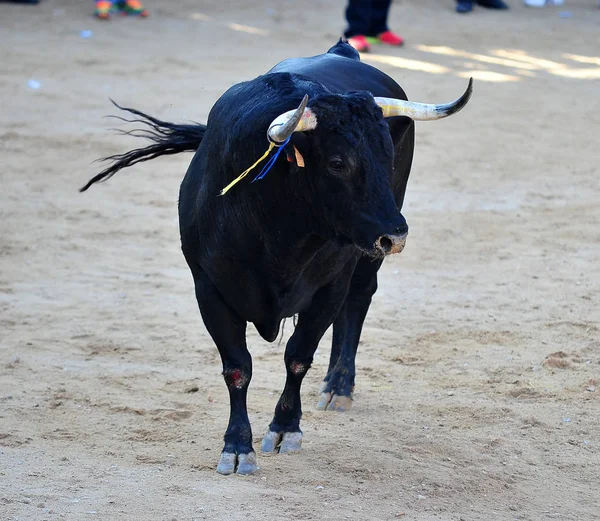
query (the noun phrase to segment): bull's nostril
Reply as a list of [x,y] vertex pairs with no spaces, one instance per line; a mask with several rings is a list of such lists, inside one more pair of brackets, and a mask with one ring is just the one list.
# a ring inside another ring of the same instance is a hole
[[389,238],[387,236],[383,236],[379,238],[378,242],[381,249],[385,254],[389,254],[391,251],[393,247],[393,241]]

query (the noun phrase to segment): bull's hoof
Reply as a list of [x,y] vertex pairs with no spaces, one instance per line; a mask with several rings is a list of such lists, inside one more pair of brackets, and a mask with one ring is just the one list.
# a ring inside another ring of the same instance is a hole
[[317,404],[317,410],[327,410],[331,411],[344,412],[350,410],[352,403],[352,396],[341,396],[327,392],[323,392]]
[[287,453],[296,452],[301,450],[302,434],[301,432],[275,432],[269,430],[263,439],[261,446],[261,451],[264,453]]
[[235,473],[242,475],[247,475],[252,474],[258,470],[259,470],[259,466],[258,466],[255,453],[253,452],[246,454],[240,454],[238,457],[238,466]]
[[301,449],[302,438],[303,436],[301,432],[285,432],[283,436],[279,450],[280,453],[288,453],[300,451]]
[[261,447],[261,451],[264,453],[272,453],[277,451],[277,449],[281,442],[284,433],[278,432],[274,432],[269,430],[262,440]]
[[319,410],[326,410],[332,398],[332,393],[328,392],[322,392],[322,393],[316,407],[318,411]]
[[259,469],[256,458],[256,454],[252,452],[245,454],[236,455],[235,453],[222,452],[217,468],[217,472],[224,475],[229,475],[234,473],[242,475],[246,475],[254,473]]

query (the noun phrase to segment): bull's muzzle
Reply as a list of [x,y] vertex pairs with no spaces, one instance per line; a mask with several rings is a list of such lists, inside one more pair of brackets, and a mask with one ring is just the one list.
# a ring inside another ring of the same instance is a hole
[[383,235],[377,239],[375,245],[375,249],[382,253],[384,255],[388,255],[392,254],[401,253],[405,246],[408,233],[405,233],[397,235]]

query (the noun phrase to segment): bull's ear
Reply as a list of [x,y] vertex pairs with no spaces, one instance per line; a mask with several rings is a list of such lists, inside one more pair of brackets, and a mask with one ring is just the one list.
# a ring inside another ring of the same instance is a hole
[[407,117],[403,116],[393,116],[395,117],[386,118],[386,120],[390,129],[390,133],[394,142],[395,143],[399,143],[404,137],[409,128],[414,125],[413,120]]

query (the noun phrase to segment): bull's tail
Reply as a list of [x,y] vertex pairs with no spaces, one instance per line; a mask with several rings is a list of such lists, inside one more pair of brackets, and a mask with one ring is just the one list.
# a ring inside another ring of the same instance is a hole
[[153,143],[143,148],[138,148],[122,154],[113,155],[99,160],[111,163],[107,168],[89,180],[87,184],[81,188],[80,192],[86,191],[91,185],[108,179],[124,168],[165,155],[176,154],[181,152],[197,150],[203,138],[207,125],[197,124],[175,124],[159,120],[137,110],[120,106],[113,101],[115,106],[136,116],[133,120],[113,116],[129,123],[143,123],[144,128],[127,131],[118,131],[124,135],[129,135],[146,138]]

